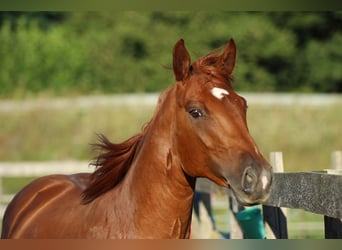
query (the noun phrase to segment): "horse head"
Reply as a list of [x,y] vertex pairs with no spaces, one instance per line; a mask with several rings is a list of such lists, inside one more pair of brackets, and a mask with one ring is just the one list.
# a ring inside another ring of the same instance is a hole
[[268,198],[272,177],[271,166],[263,157],[248,130],[246,117],[247,105],[246,100],[235,92],[231,85],[231,75],[234,68],[236,55],[236,44],[230,39],[222,54],[217,51],[200,58],[191,64],[190,56],[184,45],[184,41],[180,40],[176,44],[173,51],[173,69],[176,80],[176,120],[177,118],[174,140],[183,170],[188,175],[194,177],[207,177],[218,185],[231,188],[237,199],[242,205],[250,205],[263,202]]

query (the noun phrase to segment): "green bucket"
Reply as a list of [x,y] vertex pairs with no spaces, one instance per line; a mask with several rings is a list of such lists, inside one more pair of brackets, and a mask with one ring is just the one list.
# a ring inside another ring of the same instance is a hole
[[255,206],[253,207],[247,208],[243,210],[236,214],[236,217],[242,230],[244,234],[247,239],[265,239],[266,235],[262,216],[260,207]]

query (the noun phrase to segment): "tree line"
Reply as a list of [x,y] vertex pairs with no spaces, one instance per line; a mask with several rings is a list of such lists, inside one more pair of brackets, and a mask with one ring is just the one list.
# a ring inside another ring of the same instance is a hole
[[5,97],[33,95],[45,93],[55,95],[134,92],[158,92],[174,82],[171,69],[172,61],[172,47],[178,39],[183,38],[193,59],[225,45],[230,38],[234,39],[238,47],[238,56],[234,76],[235,87],[238,91],[255,92],[309,92],[342,93],[342,12],[220,12],[216,11],[188,12],[123,11],[114,12],[0,12],[0,97]]

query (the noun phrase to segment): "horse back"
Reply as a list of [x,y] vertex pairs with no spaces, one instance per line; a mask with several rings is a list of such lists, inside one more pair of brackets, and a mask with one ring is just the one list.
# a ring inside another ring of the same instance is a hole
[[[13,199],[9,204],[4,214],[1,238],[32,238],[30,237],[44,238],[44,232],[48,233],[48,228],[43,228],[49,223],[53,232],[53,227],[67,215],[69,210],[75,211],[75,208],[79,207],[82,200],[81,194],[87,185],[89,180],[89,174],[83,173],[70,175],[52,175],[39,178],[35,180],[22,189]],[[48,223],[45,221],[51,221]]]

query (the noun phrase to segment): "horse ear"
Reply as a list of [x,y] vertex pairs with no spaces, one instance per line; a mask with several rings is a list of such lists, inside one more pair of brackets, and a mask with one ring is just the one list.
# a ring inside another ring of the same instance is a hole
[[218,67],[225,75],[230,76],[233,70],[235,65],[236,53],[236,47],[235,43],[233,39],[230,39],[223,53],[220,57],[218,61],[216,63],[216,67]]
[[187,50],[184,45],[184,41],[185,40],[181,39],[175,44],[173,51],[173,70],[177,81],[181,81],[186,78],[189,73],[190,65],[190,56]]

